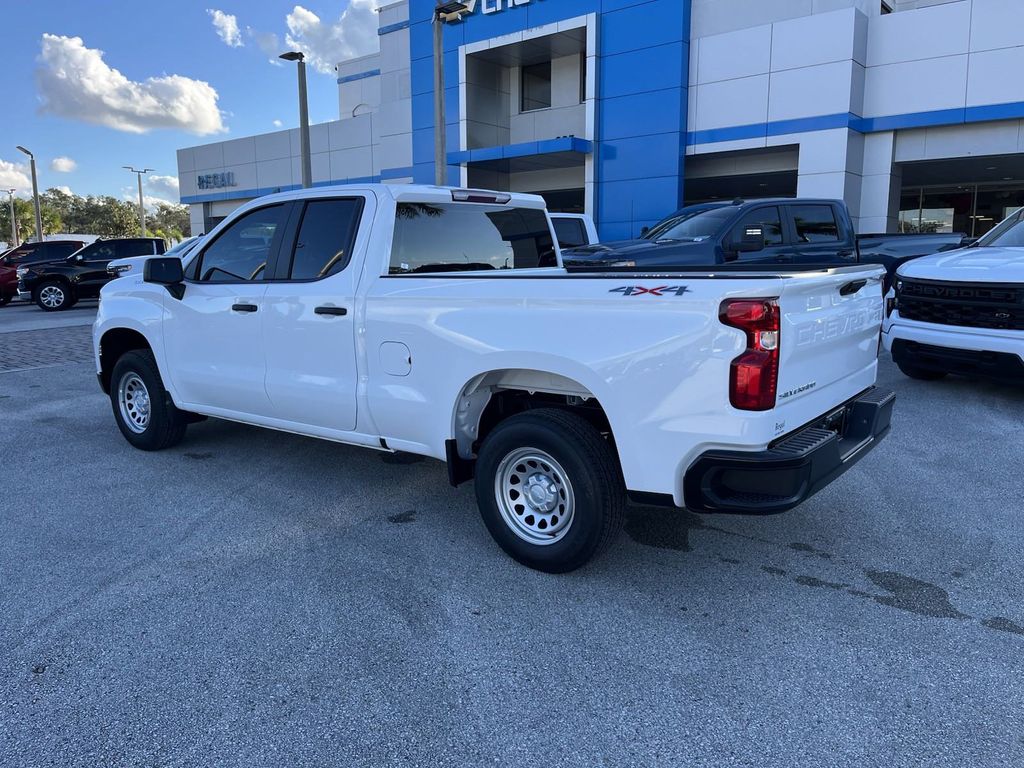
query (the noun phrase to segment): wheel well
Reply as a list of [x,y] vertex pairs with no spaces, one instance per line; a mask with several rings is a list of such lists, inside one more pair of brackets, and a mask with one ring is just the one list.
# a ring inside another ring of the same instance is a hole
[[456,407],[455,422],[455,437],[458,458],[471,463],[483,441],[497,425],[511,416],[537,408],[557,408],[575,413],[590,422],[614,445],[614,438],[609,420],[602,405],[587,388],[575,381],[561,376],[536,371],[518,370],[492,371],[477,377],[464,387]]
[[100,380],[103,391],[109,393],[111,382],[112,369],[120,357],[130,351],[140,349],[151,350],[151,346],[145,337],[140,333],[131,329],[120,328],[107,331],[100,339]]

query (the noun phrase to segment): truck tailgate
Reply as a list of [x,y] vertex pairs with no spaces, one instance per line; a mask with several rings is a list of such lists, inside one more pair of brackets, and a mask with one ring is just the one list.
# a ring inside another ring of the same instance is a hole
[[808,420],[818,415],[813,410],[829,408],[856,395],[874,382],[880,328],[883,314],[882,279],[885,271],[878,267],[852,267],[821,273],[809,273],[787,277],[780,300],[781,332],[777,408],[790,412],[786,417],[791,426],[806,405]]

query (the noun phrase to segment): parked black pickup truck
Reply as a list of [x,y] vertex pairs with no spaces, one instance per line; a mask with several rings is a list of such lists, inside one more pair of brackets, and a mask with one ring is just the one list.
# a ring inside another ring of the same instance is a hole
[[846,205],[839,200],[787,198],[700,204],[683,208],[657,224],[637,240],[609,242],[563,251],[563,262],[571,269],[589,269],[612,266],[644,269],[707,265],[740,264],[831,266],[859,263],[879,264],[886,267],[888,274],[885,286],[887,291],[899,265],[910,259],[963,246],[970,242],[961,234],[889,235],[856,236]]
[[47,311],[68,309],[80,299],[97,298],[101,287],[114,278],[107,271],[107,265],[111,260],[146,255],[161,255],[167,250],[163,238],[138,237],[100,240],[84,247],[64,259],[33,264],[21,267],[17,271],[19,296],[33,300],[41,308]]

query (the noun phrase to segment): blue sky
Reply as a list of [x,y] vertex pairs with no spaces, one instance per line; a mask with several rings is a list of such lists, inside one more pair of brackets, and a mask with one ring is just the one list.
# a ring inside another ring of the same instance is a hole
[[[123,197],[134,189],[134,177],[120,166],[153,167],[156,177],[176,177],[176,148],[271,131],[297,125],[295,65],[271,63],[272,54],[300,46],[314,62],[309,69],[310,118],[313,123],[337,119],[336,61],[377,49],[375,0],[179,0],[171,3],[152,0],[39,0],[33,3],[5,4],[0,40],[4,52],[3,93],[4,120],[0,121],[0,188],[16,187],[26,195],[26,158],[14,148],[21,143],[36,154],[40,188],[67,187],[77,194],[107,194]],[[157,179],[146,188],[151,197],[178,200],[171,179]]]

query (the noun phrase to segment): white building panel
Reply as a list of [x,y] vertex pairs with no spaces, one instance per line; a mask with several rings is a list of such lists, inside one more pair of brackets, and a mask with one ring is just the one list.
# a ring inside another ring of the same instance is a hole
[[752,76],[768,72],[771,64],[772,34],[772,26],[760,26],[728,33],[702,38],[698,53],[697,72],[697,82],[701,84]]
[[689,128],[696,131],[765,122],[768,114],[768,91],[769,75],[755,76],[699,85],[691,93],[696,92],[699,106],[696,122]]
[[863,46],[857,44],[865,39],[864,35],[857,36],[858,18],[866,22],[866,18],[852,9],[813,15],[773,25],[771,67],[773,71],[794,69],[853,59],[864,65],[865,60]]
[[258,161],[256,165],[257,171],[258,188],[273,188],[281,186],[289,186],[298,181],[293,182],[292,169],[292,159],[287,157],[277,159]]
[[330,149],[333,151],[363,146],[369,146],[372,142],[372,117],[367,115],[355,118],[328,123]]
[[870,19],[867,48],[867,63],[869,67],[963,54],[968,51],[971,22],[971,3],[967,0],[912,11],[876,16]]
[[[1024,101],[1024,47],[1015,47],[974,53],[970,57],[967,96],[967,106],[973,106]],[[1021,22],[1020,27],[1024,29],[1024,3],[1020,3]]]
[[[867,68],[865,78],[864,109],[865,116],[880,116],[940,110],[963,106],[963,95],[966,91],[968,56],[964,54],[936,59],[916,61]],[[930,83],[934,87],[923,87]]]
[[222,169],[224,165],[224,141],[219,143],[199,146],[194,148],[194,164],[195,170],[214,169]]
[[258,135],[255,138],[256,158],[257,162],[269,160],[288,158],[291,152],[291,144],[288,131],[279,131],[271,133]]
[[861,77],[861,66],[850,60],[771,73],[768,119],[773,121],[851,112],[852,79]]
[[254,137],[247,137],[228,141],[223,143],[223,161],[225,165],[235,165],[256,162],[256,145]]
[[[1024,46],[1024,4],[1019,0],[974,0],[970,40],[971,50],[977,51],[1019,46]],[[1007,23],[1015,19],[1017,23]]]

